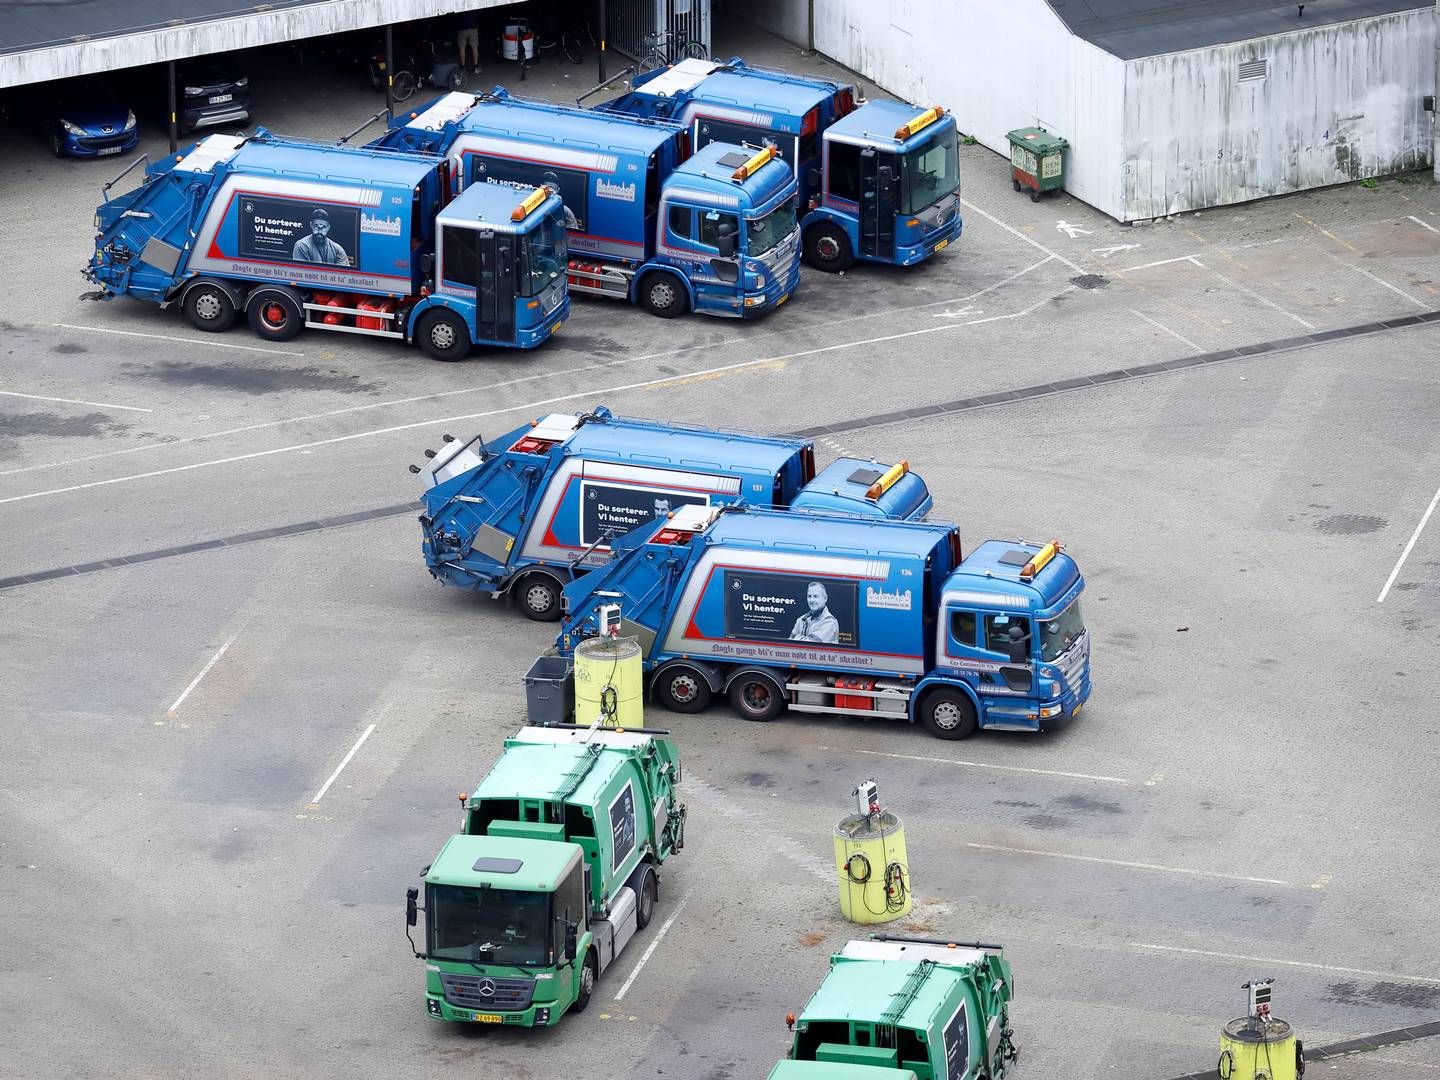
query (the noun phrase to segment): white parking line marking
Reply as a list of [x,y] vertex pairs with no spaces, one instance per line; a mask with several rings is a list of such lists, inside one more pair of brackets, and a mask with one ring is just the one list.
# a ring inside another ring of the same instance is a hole
[[175,701],[167,710],[167,715],[173,715],[190,694],[217,663],[235,640],[235,636],[231,636],[217,651]]
[[966,844],[973,849],[997,851],[1006,853],[1039,856],[1122,867],[1261,884],[1266,884],[1289,887],[1291,883],[1283,880],[1228,874],[1221,872],[1169,866],[1135,861],[1120,860],[1066,853],[975,843]]
[[1430,985],[1440,985],[1440,978],[1408,975],[1394,972],[1381,971],[1274,958],[1267,958],[1165,945],[1131,942],[1132,947],[1146,950],[1172,952],[1209,958],[1230,960],[1261,964],[1271,964],[1397,980]]
[[98,333],[107,333],[122,336],[162,340],[191,345],[200,345],[277,355],[300,357],[305,356],[302,352],[238,345],[206,339],[196,339],[167,335],[145,333],[98,327],[59,323],[54,323],[55,327]]
[[[1024,767],[931,756],[913,755],[858,749],[851,749],[850,752],[896,759],[918,761],[972,768],[985,769],[1070,778],[1128,785],[1134,782],[1125,778],[1066,771]],[[818,749],[838,751],[839,748],[822,746]]]
[[622,1000],[637,978],[645,965],[657,948],[668,931],[675,922],[693,894],[693,889],[678,902],[675,910],[660,929],[655,938],[646,949],[639,961],[614,998],[617,1002]]
[[1432,499],[1409,540],[1405,546],[1377,598],[1376,603],[1383,603],[1403,566],[1422,532],[1440,501],[1440,488]]
[[990,214],[967,200],[961,199],[962,205],[985,218],[1019,239],[1045,253],[1078,273],[1084,272],[1080,266]]
[[152,409],[114,404],[45,396],[13,392],[0,391],[0,396],[4,396],[32,400],[71,404],[106,409],[114,409],[144,413],[152,413]]
[[319,803],[329,789],[377,726],[372,722],[365,730],[331,775],[310,802],[309,806],[313,808]]
[[1204,267],[1193,254],[1179,257],[1164,259],[1121,269],[1117,272],[1121,274],[1167,265],[1179,262],[1188,262],[1199,268],[1204,269]]
[[1400,296],[1423,309],[1429,310],[1428,304],[1369,271],[1346,261],[1327,249],[1319,248],[1327,255],[1342,266],[1366,277],[1379,285]]
[[[153,442],[133,447],[0,471],[1,476],[55,468],[105,458],[183,445],[276,427],[372,410],[445,399],[450,397],[481,393],[540,380],[552,380],[585,372],[635,364],[705,349],[720,349],[736,343],[784,335],[795,331],[787,330],[683,346],[644,355],[596,363],[454,390],[366,404],[301,416],[219,430],[201,435]],[[1045,258],[967,296],[895,308],[826,322],[826,328],[888,315],[902,314],[935,306],[965,302],[987,294],[1026,275],[1051,261],[1055,256],[1048,254]]]
[[1428,230],[1436,233],[1440,233],[1440,230],[1417,217],[1413,215],[1407,215],[1408,219]]
[[[1317,329],[1314,325],[1303,318],[1281,307],[1276,303],[1253,290],[1236,282],[1211,268],[1210,272],[1227,284],[1291,319],[1310,330]],[[1197,266],[1203,265],[1197,262]]]
[[1177,332],[1135,309],[1127,309],[1133,314],[1160,330],[1175,338],[1199,353],[1204,351],[1200,346],[1186,338]]
[[[1057,295],[1043,298],[1022,311],[1009,314],[948,323],[944,325],[900,332],[873,338],[815,348],[767,358],[754,363],[780,362],[853,348],[947,331],[958,328],[1024,317],[1030,314],[1043,305],[1057,299]],[[1077,287],[1073,284],[1066,287],[1059,295],[1074,291]]]

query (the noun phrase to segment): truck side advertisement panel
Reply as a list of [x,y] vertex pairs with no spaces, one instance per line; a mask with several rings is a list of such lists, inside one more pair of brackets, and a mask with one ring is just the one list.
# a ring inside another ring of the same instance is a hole
[[663,649],[669,653],[847,671],[917,673],[925,671],[925,624],[920,612],[924,569],[919,561],[728,549],[707,552],[693,570],[666,631]]
[[645,199],[646,163],[642,160],[622,160],[618,155],[549,144],[527,143],[508,136],[490,136],[467,131],[456,138],[449,152],[457,164],[456,173],[463,185],[485,182],[522,186],[553,185],[559,192],[565,207],[570,252],[588,252],[632,260],[644,258],[645,243],[623,237],[645,237]]
[[572,459],[561,466],[550,480],[532,518],[533,523],[519,547],[522,558],[544,561],[570,560],[595,544],[582,565],[600,565],[611,547],[609,540],[663,517],[682,506],[732,503],[740,497],[740,478],[613,463]]
[[233,176],[226,178],[198,232],[190,268],[238,278],[286,281],[365,292],[407,295],[413,291],[409,218],[413,193],[357,184],[351,187],[325,182],[300,181],[278,177]]

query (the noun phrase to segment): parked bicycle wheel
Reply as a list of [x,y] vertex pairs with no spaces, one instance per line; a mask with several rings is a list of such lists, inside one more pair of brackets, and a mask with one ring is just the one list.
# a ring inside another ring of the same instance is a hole
[[685,43],[680,52],[681,59],[691,59],[704,60],[708,59],[708,51],[704,45],[699,42],[691,41]]
[[666,67],[670,62],[663,48],[653,47],[643,53],[639,61],[639,71],[644,72]]
[[392,89],[393,97],[397,102],[406,100],[413,95],[417,87],[417,81],[414,73],[408,70],[400,70],[395,73]]

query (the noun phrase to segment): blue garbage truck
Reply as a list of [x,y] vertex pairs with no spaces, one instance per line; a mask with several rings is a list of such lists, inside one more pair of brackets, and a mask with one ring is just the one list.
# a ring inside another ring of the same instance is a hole
[[721,317],[754,318],[785,304],[799,284],[798,184],[769,147],[716,144],[693,156],[686,129],[675,124],[514,98],[498,87],[486,95],[447,94],[420,111],[401,115],[372,147],[441,153],[450,160],[456,186],[552,184],[562,195],[569,234],[569,285],[572,292],[635,302],[659,317],[675,317],[688,311]]
[[179,308],[195,329],[220,333],[243,315],[260,338],[281,343],[310,328],[413,342],[437,360],[461,360],[476,345],[534,348],[552,335],[569,315],[562,199],[548,188],[477,189],[452,199],[447,162],[439,156],[404,156],[278,137],[261,129],[250,137],[215,134],[147,168],[140,186],[110,198],[97,210],[95,251],[83,274],[100,287],[97,298],[128,297]]
[[616,538],[686,506],[712,507],[741,502],[815,512],[919,520],[934,504],[923,480],[903,462],[891,465],[853,458],[837,459],[817,476],[812,442],[621,417],[600,406],[585,414],[550,414],[493,439],[447,440],[421,465],[410,466],[423,483],[422,550],[429,573],[444,585],[513,598],[528,617],[545,622],[560,618],[560,589],[604,560]]
[[744,507],[685,506],[669,519],[617,539],[608,564],[566,587],[558,651],[566,656],[584,639],[599,632],[602,607],[620,604],[620,633],[640,642],[651,692],[667,709],[696,713],[722,693],[747,720],[767,721],[786,711],[916,720],[941,739],[962,739],[979,730],[1043,731],[1062,725],[1078,713],[1090,695],[1090,639],[1079,603],[1085,580],[1059,542],[987,541],[962,559],[959,532],[953,525],[780,512]]
[[959,206],[958,131],[954,120],[940,107],[925,108],[891,101],[860,102],[853,86],[829,80],[756,68],[735,57],[726,62],[691,59],[635,78],[628,93],[595,107],[602,112],[680,120],[699,149],[711,141],[771,143],[795,172],[799,183],[804,261],[824,272],[839,272],[859,260],[905,266],[923,262],[958,239],[964,226]]

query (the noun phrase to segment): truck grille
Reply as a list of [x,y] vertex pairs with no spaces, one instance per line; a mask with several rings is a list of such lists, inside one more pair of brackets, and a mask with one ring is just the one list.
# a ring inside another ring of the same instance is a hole
[[519,1011],[528,1008],[533,998],[534,982],[528,979],[514,978],[498,978],[476,975],[460,975],[442,972],[440,976],[445,998],[453,1006],[494,1012]]

